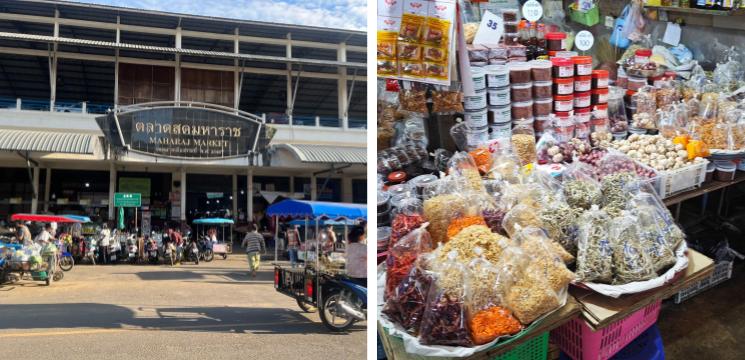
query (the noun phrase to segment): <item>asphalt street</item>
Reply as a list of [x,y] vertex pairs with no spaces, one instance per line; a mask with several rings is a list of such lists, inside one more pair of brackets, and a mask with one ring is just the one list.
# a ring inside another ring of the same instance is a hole
[[225,260],[219,259],[198,265],[185,264],[174,267],[159,265],[76,266],[63,280],[46,287],[40,282],[25,281],[17,284],[0,286],[0,340],[3,358],[14,359],[183,359],[364,359],[366,355],[366,323],[358,323],[348,333],[334,334],[327,331],[316,313],[303,313],[292,298],[276,292],[273,286],[273,268],[265,260],[257,279],[248,277],[245,257],[236,254]]

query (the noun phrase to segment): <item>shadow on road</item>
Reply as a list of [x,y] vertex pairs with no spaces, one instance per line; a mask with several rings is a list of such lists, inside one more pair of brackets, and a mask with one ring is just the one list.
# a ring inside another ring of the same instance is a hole
[[273,270],[265,270],[257,272],[257,277],[253,278],[249,275],[248,271],[242,272],[233,268],[205,268],[201,269],[197,268],[174,268],[173,271],[136,271],[124,273],[115,273],[112,275],[135,275],[145,281],[172,281],[177,280],[203,282],[209,283],[209,281],[203,281],[209,277],[214,277],[230,281],[214,282],[212,283],[223,283],[228,284],[238,282],[249,282],[253,283],[266,282],[274,282]]
[[[2,329],[6,330],[91,328],[98,329],[138,329],[178,331],[271,334],[299,334],[316,333],[333,335],[320,323],[314,322],[301,315],[298,311],[278,308],[208,307],[169,307],[139,308],[137,313],[127,308],[115,305],[94,303],[74,303],[70,304],[25,304],[3,305],[0,309],[0,319],[2,319]],[[365,325],[356,325],[349,332],[364,331]]]

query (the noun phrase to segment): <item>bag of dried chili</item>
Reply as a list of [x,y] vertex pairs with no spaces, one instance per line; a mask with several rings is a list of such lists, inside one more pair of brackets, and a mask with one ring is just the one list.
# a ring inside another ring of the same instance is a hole
[[428,222],[420,227],[410,232],[394,244],[390,250],[386,262],[387,271],[386,276],[385,299],[389,298],[402,281],[409,273],[415,262],[420,254],[428,252],[432,250],[431,239],[427,230]]
[[468,326],[465,315],[464,297],[464,283],[465,267],[456,261],[457,251],[451,251],[448,255],[448,261],[444,264],[437,264],[433,267],[435,271],[435,283],[430,288],[420,328],[420,342],[425,345],[472,346],[473,344],[469,335]]
[[388,299],[383,309],[383,313],[395,322],[399,324],[408,332],[415,335],[419,332],[419,328],[425,308],[428,292],[433,280],[431,272],[425,269],[421,256],[406,278],[400,284]]

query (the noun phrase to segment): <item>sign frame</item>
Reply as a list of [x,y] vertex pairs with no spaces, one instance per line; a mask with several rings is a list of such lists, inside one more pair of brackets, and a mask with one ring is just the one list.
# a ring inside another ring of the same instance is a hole
[[128,193],[114,192],[114,207],[131,207],[138,208],[142,206],[142,197],[140,193]]

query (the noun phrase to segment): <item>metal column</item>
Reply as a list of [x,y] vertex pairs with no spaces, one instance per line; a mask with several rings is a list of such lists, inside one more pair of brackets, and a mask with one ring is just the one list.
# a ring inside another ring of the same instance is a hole
[[49,206],[51,187],[51,168],[48,167],[44,170],[46,170],[45,182],[44,201],[44,205],[43,209],[46,214],[49,210]]
[[112,221],[115,220],[114,196],[114,194],[116,191],[116,187],[117,171],[115,166],[113,162],[110,165],[109,193],[108,196],[108,219]]
[[180,191],[180,220],[185,222],[186,218],[186,202],[187,180],[187,175],[186,171],[183,167],[180,171],[181,184]]
[[34,191],[32,196],[31,207],[31,213],[35,215],[38,211],[39,190],[38,192],[39,186],[40,169],[37,165],[33,169],[33,173],[32,177],[33,184],[32,184]]
[[247,213],[246,217],[248,222],[253,222],[254,218],[253,217],[253,196],[254,192],[253,187],[253,169],[249,168],[247,174],[247,189],[246,193],[247,197]]

